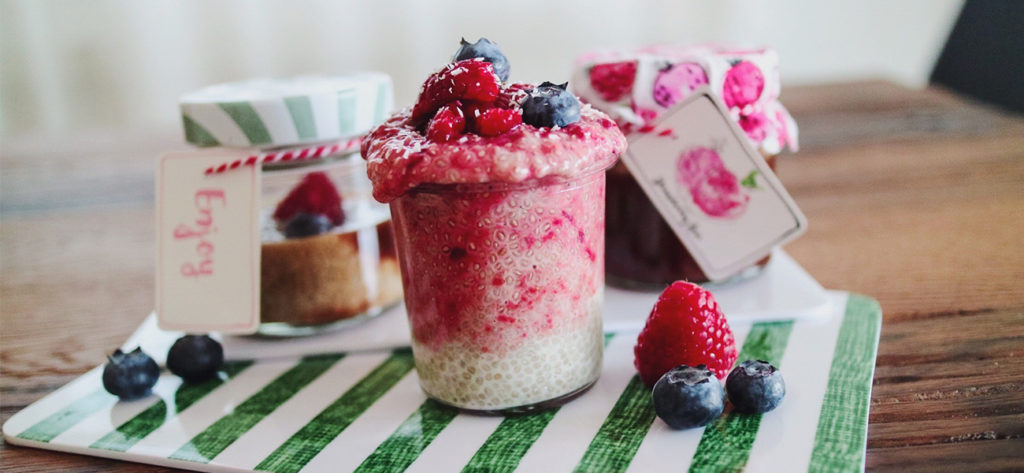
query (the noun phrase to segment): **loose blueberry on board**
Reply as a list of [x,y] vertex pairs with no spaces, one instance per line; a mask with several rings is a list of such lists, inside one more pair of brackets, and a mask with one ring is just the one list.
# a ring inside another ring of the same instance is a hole
[[159,378],[160,370],[156,362],[139,348],[125,354],[119,348],[109,357],[103,371],[102,378],[103,385],[106,390],[124,400],[132,400],[148,395]]
[[179,376],[189,383],[197,383],[205,381],[215,376],[222,365],[224,360],[223,349],[220,343],[206,335],[185,335],[177,340],[169,350],[167,358],[167,367],[173,373]]
[[510,66],[506,56],[502,53],[497,45],[486,38],[480,38],[474,43],[469,43],[463,38],[460,42],[460,46],[453,56],[452,61],[455,62],[468,59],[481,58],[492,64],[495,73],[502,82],[507,81],[510,73]]
[[318,235],[329,231],[333,225],[330,219],[326,215],[300,212],[293,217],[286,225],[284,229],[284,233],[287,238],[300,238]]
[[532,91],[522,104],[523,122],[538,127],[552,127],[556,126],[563,127],[576,122],[580,119],[580,104],[577,98],[566,90],[567,83],[559,85],[548,82],[544,82]]
[[693,367],[681,365],[664,374],[656,383],[652,393],[655,412],[666,424],[675,429],[685,429],[704,426],[720,416],[724,408],[725,394],[720,383],[712,371],[704,365]]
[[756,414],[763,413],[773,410],[780,404],[786,393],[785,385],[782,375],[774,366],[763,360],[747,360],[735,367],[729,375],[726,381],[726,388],[729,399],[737,412]]

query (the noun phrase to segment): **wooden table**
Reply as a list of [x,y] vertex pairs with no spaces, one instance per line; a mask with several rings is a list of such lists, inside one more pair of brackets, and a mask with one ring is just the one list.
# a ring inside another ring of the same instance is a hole
[[[811,222],[807,234],[786,248],[823,286],[868,294],[881,301],[884,317],[870,416],[867,465],[869,471],[1024,471],[1024,121],[962,100],[938,90],[912,91],[883,81],[787,89],[782,97],[800,124],[803,150],[780,161],[778,173]],[[0,230],[0,372],[1,420],[104,361],[104,355],[120,344],[150,311],[153,303],[153,164],[160,151],[182,148],[177,129],[158,133],[88,132],[72,137],[9,140],[2,145]],[[2,445],[0,459],[4,471],[159,471],[154,467]]]

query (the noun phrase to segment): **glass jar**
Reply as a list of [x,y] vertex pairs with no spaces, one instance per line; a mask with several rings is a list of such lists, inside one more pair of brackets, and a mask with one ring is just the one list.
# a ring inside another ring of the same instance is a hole
[[[609,284],[627,288],[661,290],[667,285],[679,279],[699,283],[709,282],[708,278],[622,162],[618,162],[608,173],[608,200],[606,213],[607,229],[607,257],[606,267]],[[755,276],[769,263],[771,255],[767,255],[750,268],[735,276],[731,280]],[[777,155],[768,155],[764,158],[774,172]]]
[[[657,129],[660,118],[691,96],[695,91],[705,87],[723,103],[755,149],[759,151],[774,171],[777,156],[784,148],[797,149],[797,130],[795,122],[779,101],[780,87],[777,52],[767,48],[737,49],[708,44],[698,45],[661,45],[644,47],[631,51],[610,51],[587,53],[577,60],[571,82],[572,89],[593,106],[611,115],[627,134],[650,133]],[[659,290],[679,279],[702,284],[709,279],[651,202],[624,164],[619,163],[608,173],[607,235],[607,277],[610,284],[627,288]],[[720,282],[741,280],[759,274],[769,261],[769,254],[759,261]]]
[[514,184],[421,184],[390,203],[412,334],[412,346],[420,383],[426,394],[438,401],[468,411],[495,413],[523,412],[563,404],[588,389],[599,377],[603,345],[602,326],[605,174],[604,170],[562,180],[543,179]]
[[341,77],[310,76],[278,80],[264,79],[210,86],[182,96],[180,103],[186,141],[202,149],[198,154],[215,156],[221,148],[232,160],[207,169],[208,174],[230,173],[244,165],[260,166],[261,195],[259,228],[260,246],[259,323],[255,333],[270,336],[305,335],[346,325],[377,314],[401,301],[401,282],[387,207],[372,199],[372,186],[366,175],[366,166],[358,152],[359,137],[381,122],[393,106],[392,82],[386,74],[367,72]]
[[[268,164],[263,166],[261,228],[261,255],[260,334],[272,336],[303,335],[340,327],[375,315],[399,302],[402,295],[401,279],[394,247],[388,207],[372,199],[372,187],[366,176],[365,163],[356,152],[298,164]],[[301,198],[328,204],[318,215],[288,208],[288,197],[293,192],[303,194]]]

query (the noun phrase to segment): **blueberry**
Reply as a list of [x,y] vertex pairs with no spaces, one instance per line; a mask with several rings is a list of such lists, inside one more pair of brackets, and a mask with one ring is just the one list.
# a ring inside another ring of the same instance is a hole
[[496,44],[485,38],[480,38],[476,43],[469,43],[463,38],[460,42],[460,47],[455,53],[452,60],[454,62],[468,59],[481,58],[492,64],[495,73],[502,82],[507,81],[510,73],[510,66],[506,56],[500,50]]
[[780,404],[786,393],[785,384],[781,373],[773,366],[766,361],[760,360],[748,360],[741,363],[732,370],[726,379],[726,388],[728,396],[736,411],[746,413],[763,413],[773,410]]
[[106,390],[124,400],[136,399],[148,395],[160,376],[160,370],[156,362],[139,348],[125,354],[119,348],[108,358],[108,362],[104,368],[102,376],[103,385]]
[[173,373],[179,376],[189,383],[197,383],[208,380],[215,376],[222,365],[224,360],[223,350],[220,343],[206,335],[187,335],[178,339],[169,350],[167,358],[167,367]]
[[675,429],[683,429],[704,426],[720,416],[723,410],[725,396],[722,386],[712,371],[702,364],[695,367],[681,365],[667,372],[658,380],[653,389],[653,400],[655,412],[666,424]]
[[318,235],[327,232],[333,225],[329,217],[320,214],[298,213],[285,225],[284,233],[287,238],[300,238]]
[[576,97],[566,90],[567,83],[559,85],[544,81],[540,86],[536,87],[522,103],[523,121],[536,127],[550,127],[557,126],[562,127],[577,122],[580,118],[580,103]]

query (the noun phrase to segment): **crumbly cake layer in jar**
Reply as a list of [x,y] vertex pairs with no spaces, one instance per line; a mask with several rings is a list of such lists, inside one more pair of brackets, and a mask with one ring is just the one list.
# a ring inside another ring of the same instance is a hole
[[393,248],[390,222],[385,221],[374,226],[342,233],[329,233],[306,238],[290,239],[262,244],[261,262],[261,322],[280,322],[295,326],[321,325],[358,316],[375,307],[385,307],[400,300],[402,292],[400,271]]
[[451,343],[474,354],[502,355],[537,337],[565,330],[582,329],[591,312],[588,302],[603,289],[605,184],[603,170],[568,182],[534,183],[524,188],[490,190],[489,185],[473,185],[469,191],[458,186],[416,190],[392,202],[397,246],[403,270],[403,282],[413,338],[421,345],[436,351]]
[[371,132],[363,141],[362,154],[367,160],[368,175],[373,183],[373,195],[378,201],[389,202],[420,184],[497,183],[515,183],[552,177],[569,178],[608,168],[626,148],[626,140],[615,123],[602,112],[585,105],[581,108],[581,120],[565,127],[540,128],[520,123],[504,134],[493,137],[466,134],[451,142],[431,142],[418,130],[409,110],[399,113]]
[[602,360],[603,338],[601,316],[602,298],[600,292],[589,301],[589,314],[583,327],[564,329],[530,337],[514,349],[503,353],[482,353],[458,343],[449,343],[436,350],[414,341],[413,348],[421,386],[431,397],[460,408],[476,410],[499,410],[534,404],[574,392],[594,382],[599,376]]

